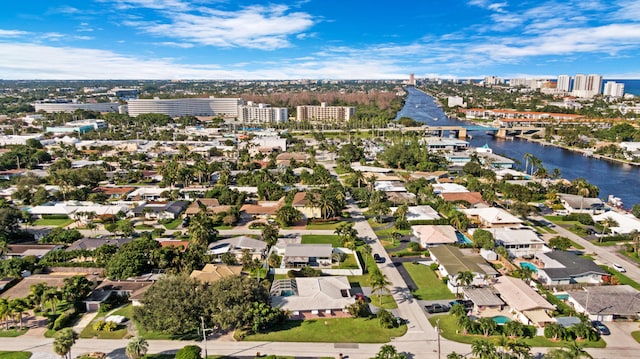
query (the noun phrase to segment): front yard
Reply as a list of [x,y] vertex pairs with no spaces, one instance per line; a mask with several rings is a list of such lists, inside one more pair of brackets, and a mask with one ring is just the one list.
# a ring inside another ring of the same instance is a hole
[[119,325],[112,331],[101,330],[99,331],[94,328],[94,324],[100,320],[104,320],[108,313],[99,312],[96,316],[79,334],[80,338],[88,338],[109,339],[124,339],[128,334],[127,324],[132,321],[132,305],[129,304],[116,310],[108,315],[121,315],[128,319],[128,320],[125,324]]
[[302,235],[301,240],[301,244],[331,244],[334,248],[341,247],[338,235]]
[[443,282],[430,267],[424,265],[405,262],[403,265],[415,283],[419,288],[413,292],[414,298],[421,300],[431,300],[454,299],[455,295],[451,292]]
[[248,335],[242,340],[249,341],[270,341],[293,342],[358,343],[384,343],[389,342],[392,338],[401,336],[405,334],[407,329],[406,324],[397,328],[387,329],[383,328],[377,318],[340,318],[338,319],[327,319],[296,321],[287,321],[279,327],[273,328],[270,333]]

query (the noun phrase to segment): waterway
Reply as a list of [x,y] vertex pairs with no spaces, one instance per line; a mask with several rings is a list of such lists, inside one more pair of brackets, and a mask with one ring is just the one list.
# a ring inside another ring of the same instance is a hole
[[[640,204],[640,168],[629,165],[586,157],[581,154],[551,146],[543,146],[539,144],[518,139],[512,140],[501,140],[482,132],[471,132],[472,138],[471,145],[478,147],[488,144],[496,154],[502,155],[522,162],[520,168],[524,167],[524,153],[531,153],[541,160],[545,168],[550,172],[555,168],[559,169],[563,178],[570,180],[581,177],[598,186],[600,190],[599,197],[605,199],[610,195],[614,195],[622,199],[625,208],[629,208],[634,204]],[[409,86],[405,106],[397,113],[397,118],[406,117],[431,125],[471,125],[470,122],[447,117],[432,97],[423,92]]]

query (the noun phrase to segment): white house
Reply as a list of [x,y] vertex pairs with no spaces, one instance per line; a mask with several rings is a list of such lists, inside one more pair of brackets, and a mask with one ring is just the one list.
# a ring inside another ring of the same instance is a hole
[[460,211],[462,212],[473,221],[478,223],[484,227],[517,227],[522,224],[522,220],[506,211],[502,209],[494,207],[487,208],[479,208],[461,209]]
[[355,299],[351,293],[351,288],[347,276],[334,276],[332,277],[314,277],[287,279],[276,280],[273,284],[270,291],[271,297],[271,303],[274,307],[278,307],[291,313],[291,319],[302,319],[341,317],[346,317],[350,316],[345,308],[354,303]]
[[629,285],[616,285],[612,286],[593,286],[578,290],[568,291],[569,298],[567,300],[575,309],[578,313],[582,313],[588,316],[590,320],[611,321],[618,319],[628,319],[637,320],[640,316],[640,292]]
[[527,227],[518,227],[514,228],[510,227],[504,227],[502,228],[487,228],[486,230],[492,233],[497,244],[505,247],[511,257],[519,257],[528,256],[550,251],[543,240],[538,235],[535,231]]
[[616,221],[618,225],[612,226],[609,228],[613,234],[628,234],[635,230],[640,232],[640,220],[633,215],[628,213],[621,213],[614,211],[611,211],[593,216],[593,220],[597,222],[601,222],[608,218],[610,218]]

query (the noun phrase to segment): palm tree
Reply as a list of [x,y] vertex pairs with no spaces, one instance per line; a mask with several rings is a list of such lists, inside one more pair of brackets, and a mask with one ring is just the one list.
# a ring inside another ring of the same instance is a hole
[[485,317],[478,319],[478,321],[477,321],[484,336],[487,337],[496,330],[497,326],[497,324],[492,318],[486,317]]
[[0,298],[0,320],[4,320],[5,324],[6,330],[9,330],[9,318],[10,320],[12,314],[10,304],[9,306],[9,301],[5,298]]
[[144,338],[140,337],[133,337],[128,343],[125,350],[126,355],[131,359],[139,359],[143,357],[147,352],[149,347],[148,343]]
[[45,301],[44,295],[47,291],[51,289],[46,283],[42,282],[31,285],[30,290],[30,297],[33,303],[41,310]]
[[464,287],[468,287],[473,281],[475,276],[473,272],[469,271],[462,271],[464,272],[459,272],[456,276],[456,295],[458,295],[458,289],[461,284]]
[[523,359],[528,359],[533,357],[530,352],[531,348],[527,343],[520,339],[516,339],[514,340],[510,340],[507,344],[507,348],[513,357]]
[[606,217],[600,222],[603,226],[603,232],[599,239],[599,242],[602,242],[603,238],[607,233],[610,228],[613,227],[618,226],[619,224],[616,220],[611,217]]
[[365,177],[362,171],[356,170],[353,174],[353,180],[357,183],[357,187],[360,188],[362,184],[366,181]]
[[24,313],[29,307],[27,301],[23,298],[14,298],[16,299],[12,299],[9,303],[11,310],[18,317],[19,327],[21,331],[23,329],[23,325],[22,318]]
[[630,232],[629,237],[631,238],[634,250],[634,254],[637,259],[638,256],[638,250],[640,246],[640,232],[636,231],[638,230],[632,230],[634,231]]
[[379,298],[379,303],[381,306],[382,298],[382,291],[390,293],[389,287],[391,284],[386,275],[382,273],[378,268],[370,273],[370,277],[369,278],[372,290],[373,293],[378,292]]
[[6,254],[7,254],[8,250],[8,244],[6,241],[2,240],[1,242],[0,240],[0,259],[3,259]]
[[581,196],[581,203],[580,212],[582,213],[583,209],[584,199],[584,197],[588,197],[590,194],[590,186],[586,179],[582,178],[577,178],[579,179],[574,180],[575,186],[577,190],[577,195]]
[[583,345],[580,344],[575,341],[571,341],[573,342],[568,343],[566,347],[568,351],[574,359],[575,358],[592,358],[592,356],[587,352],[584,349]]
[[56,334],[55,341],[54,339],[53,346],[54,352],[59,355],[66,359],[71,359],[71,348],[78,338],[78,334],[74,332],[71,328],[64,328]]
[[472,354],[476,357],[482,359],[492,359],[497,357],[496,353],[496,349],[494,344],[487,340],[479,339],[473,341],[471,348],[472,348]]
[[43,294],[43,299],[45,303],[49,303],[51,308],[51,313],[55,313],[57,308],[57,304],[59,301],[60,297],[60,293],[56,288],[52,288],[48,290]]
[[364,265],[364,270],[366,273],[367,269],[367,265],[368,259],[371,255],[372,253],[372,249],[370,245],[368,244],[366,244],[361,247],[361,250],[364,257],[363,263]]

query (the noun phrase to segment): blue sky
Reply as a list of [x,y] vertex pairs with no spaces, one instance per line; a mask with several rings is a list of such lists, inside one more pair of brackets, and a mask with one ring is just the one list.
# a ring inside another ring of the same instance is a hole
[[411,0],[407,1],[355,0],[248,1],[244,0],[25,0],[3,2],[0,14],[0,79],[393,79],[407,78],[410,72],[422,77],[476,78],[487,75],[507,77],[554,77],[558,74],[599,73],[608,78],[640,78],[640,1],[620,0],[542,1],[530,0]]

